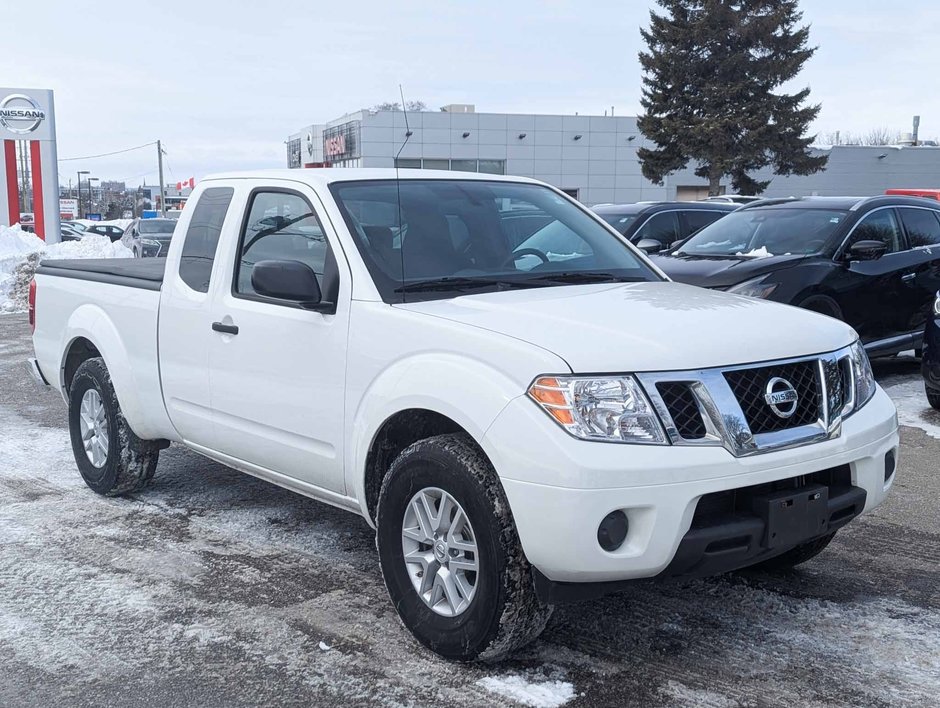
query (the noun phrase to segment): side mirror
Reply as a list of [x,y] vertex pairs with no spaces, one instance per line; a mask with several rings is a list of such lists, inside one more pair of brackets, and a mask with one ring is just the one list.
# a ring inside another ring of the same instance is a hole
[[658,240],[649,238],[645,238],[637,242],[636,247],[648,254],[654,254],[663,250],[663,244]]
[[875,240],[861,240],[854,243],[848,250],[846,254],[847,260],[854,261],[870,261],[879,259],[884,256],[888,249],[887,244],[881,241]]
[[256,293],[263,296],[297,303],[303,308],[323,312],[335,311],[333,303],[323,302],[320,288],[314,271],[307,265],[299,261],[287,260],[263,260],[254,265],[251,276],[251,283]]

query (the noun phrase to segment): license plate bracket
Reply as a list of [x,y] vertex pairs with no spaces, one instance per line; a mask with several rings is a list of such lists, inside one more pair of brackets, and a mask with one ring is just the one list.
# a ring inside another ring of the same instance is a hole
[[816,484],[797,490],[784,490],[756,496],[752,500],[752,511],[765,522],[765,532],[763,542],[764,547],[771,549],[790,547],[820,535],[826,531],[828,522],[828,487]]

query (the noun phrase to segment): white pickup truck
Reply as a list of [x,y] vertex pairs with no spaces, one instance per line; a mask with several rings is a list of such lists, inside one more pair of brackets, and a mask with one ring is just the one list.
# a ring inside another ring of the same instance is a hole
[[417,639],[443,656],[461,660],[497,658],[539,635],[555,604],[615,591],[637,578],[715,574],[748,566],[787,568],[817,555],[844,524],[883,501],[894,479],[899,440],[895,407],[876,383],[854,330],[838,321],[788,306],[672,283],[603,221],[554,188],[526,179],[446,172],[330,169],[222,175],[202,180],[181,216],[166,258],[125,261],[51,261],[40,266],[31,291],[35,377],[60,390],[68,405],[72,443],[79,472],[93,491],[111,495],[139,491],[153,476],[160,450],[172,441],[241,471],[362,515],[376,528],[381,568],[393,604]]

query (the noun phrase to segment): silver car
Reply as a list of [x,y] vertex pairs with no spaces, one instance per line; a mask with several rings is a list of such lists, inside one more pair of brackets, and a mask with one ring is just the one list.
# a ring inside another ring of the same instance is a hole
[[125,246],[133,251],[135,257],[165,257],[177,222],[173,219],[155,218],[143,219],[138,217],[126,229],[122,238],[122,242]]

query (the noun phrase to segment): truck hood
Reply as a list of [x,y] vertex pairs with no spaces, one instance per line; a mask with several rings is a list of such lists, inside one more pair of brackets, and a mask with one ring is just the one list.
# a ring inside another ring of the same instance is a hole
[[651,256],[651,260],[673,280],[703,287],[724,289],[771,272],[792,267],[808,257],[804,255],[785,255],[766,257],[717,257],[663,254]]
[[647,282],[641,283],[599,284],[517,290],[398,305],[403,309],[488,330],[528,342],[564,358],[574,373],[665,371],[695,369],[741,364],[827,352],[850,344],[858,337],[852,328],[836,320],[790,306],[669,282]]

